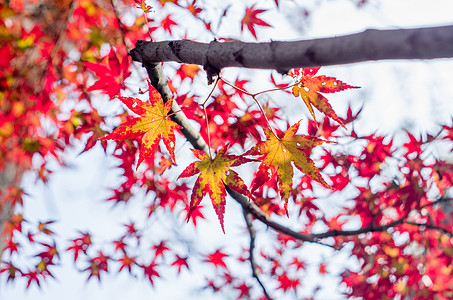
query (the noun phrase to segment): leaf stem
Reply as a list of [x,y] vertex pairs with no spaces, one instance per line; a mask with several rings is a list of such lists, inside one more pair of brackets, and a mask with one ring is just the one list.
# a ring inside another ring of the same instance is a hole
[[206,109],[206,104],[212,95],[220,79],[220,76],[217,78],[211,91],[202,105],[206,121],[207,139],[208,146],[209,150],[208,154],[212,161],[211,145],[210,132],[209,126],[209,122],[208,115]]
[[261,92],[253,94],[232,84],[224,79],[219,75],[218,79],[220,79],[226,84],[241,92],[250,96],[255,102],[258,106],[268,126],[268,127],[277,138],[278,138],[278,136],[275,131],[273,127],[271,126],[270,121],[269,121],[263,108],[256,98],[256,96],[265,92],[276,90],[280,90],[279,89],[275,89]]

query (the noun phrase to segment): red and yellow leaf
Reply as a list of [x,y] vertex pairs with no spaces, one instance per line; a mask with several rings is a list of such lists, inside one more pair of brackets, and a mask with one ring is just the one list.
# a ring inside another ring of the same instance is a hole
[[333,77],[321,76],[314,76],[320,68],[315,68],[297,69],[290,73],[295,78],[296,82],[292,91],[296,98],[300,96],[308,108],[312,116],[316,120],[312,105],[327,116],[338,122],[341,126],[345,127],[343,122],[336,114],[326,98],[320,93],[332,93],[341,91],[352,88],[360,88],[358,87],[349,85]]
[[303,173],[327,187],[331,188],[324,180],[314,163],[309,157],[311,150],[314,146],[329,142],[312,136],[302,135],[296,135],[301,121],[293,125],[289,128],[281,139],[270,131],[266,133],[268,140],[259,143],[247,152],[246,155],[261,155],[262,162],[252,183],[251,191],[253,191],[266,183],[270,178],[269,169],[272,174],[277,176],[278,187],[282,199],[285,199],[285,210],[287,207],[287,201],[292,190],[292,179],[294,174],[293,165]]
[[142,9],[144,13],[147,13],[151,11],[152,7],[146,4],[145,1],[146,0],[133,0],[137,3],[135,4],[138,4],[138,8]]
[[100,139],[101,141],[106,140],[120,140],[133,139],[142,136],[142,139],[137,169],[140,165],[147,157],[151,156],[153,152],[162,138],[167,149],[171,156],[173,161],[175,161],[174,146],[175,148],[175,137],[174,130],[182,127],[172,121],[166,116],[171,109],[173,100],[172,98],[164,104],[161,96],[157,90],[148,82],[149,88],[149,94],[150,104],[135,98],[129,97],[118,97],[128,108],[142,117],[134,118],[126,122],[121,124],[118,128],[108,135]]
[[200,150],[191,149],[194,154],[200,161],[195,161],[188,166],[178,178],[190,177],[200,173],[192,191],[190,207],[187,219],[189,219],[191,215],[206,194],[209,193],[212,203],[220,222],[223,231],[224,233],[224,216],[226,200],[226,194],[225,185],[238,192],[245,195],[251,196],[246,186],[243,181],[236,172],[229,168],[240,165],[251,160],[233,155],[226,155],[227,146],[221,148],[213,160],[204,152]]

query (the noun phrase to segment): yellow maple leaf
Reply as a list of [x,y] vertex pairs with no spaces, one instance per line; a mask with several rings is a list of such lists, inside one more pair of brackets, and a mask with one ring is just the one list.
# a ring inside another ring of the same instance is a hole
[[99,140],[119,140],[134,139],[140,137],[142,139],[137,169],[144,160],[152,154],[161,139],[163,139],[164,143],[172,158],[175,163],[175,156],[174,152],[175,142],[175,137],[174,130],[182,127],[170,120],[167,116],[172,107],[173,98],[164,104],[161,96],[157,90],[148,82],[149,88],[149,94],[150,104],[135,98],[129,97],[118,97],[130,110],[141,116],[123,123],[111,133]]
[[236,172],[229,168],[240,165],[251,160],[246,158],[233,155],[226,155],[228,145],[220,149],[214,159],[210,157],[204,152],[200,150],[190,149],[200,161],[195,161],[188,166],[178,178],[190,177],[200,173],[195,183],[192,191],[190,207],[187,220],[206,194],[209,193],[212,203],[220,222],[223,231],[224,233],[224,216],[226,200],[226,194],[225,185],[240,193],[252,197],[243,181]]
[[296,69],[291,72],[291,75],[296,79],[296,83],[293,87],[292,91],[295,97],[299,97],[300,96],[309,110],[314,120],[316,121],[315,114],[313,108],[314,105],[318,110],[339,123],[343,127],[345,128],[343,121],[338,117],[326,98],[320,93],[333,93],[345,90],[345,89],[360,88],[358,87],[349,85],[333,77],[321,76],[315,76],[320,68],[314,68]]
[[304,135],[296,135],[300,122],[299,121],[288,129],[281,139],[269,130],[266,134],[268,139],[259,143],[247,152],[246,155],[261,155],[262,160],[251,187],[252,192],[266,183],[270,178],[269,169],[272,174],[277,176],[278,188],[282,199],[285,199],[285,209],[287,209],[287,202],[292,190],[292,179],[294,174],[293,165],[302,172],[316,181],[329,188],[331,187],[325,182],[316,166],[309,156],[312,147],[330,142],[315,137]]

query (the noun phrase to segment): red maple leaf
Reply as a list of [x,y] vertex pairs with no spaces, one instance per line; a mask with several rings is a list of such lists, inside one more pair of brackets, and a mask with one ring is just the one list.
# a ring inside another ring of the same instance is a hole
[[134,257],[129,257],[128,255],[124,254],[118,261],[121,265],[119,270],[120,272],[123,268],[127,268],[127,270],[131,273],[132,266],[136,264],[136,258]]
[[169,14],[161,21],[159,26],[155,26],[150,28],[151,33],[159,28],[162,28],[169,33],[172,34],[172,26],[177,25],[179,25],[171,18],[171,14]]
[[153,262],[152,262],[148,265],[141,265],[139,266],[143,269],[145,277],[147,277],[150,282],[152,285],[154,284],[153,279],[153,277],[160,277],[159,273],[155,270],[157,266],[157,264]]
[[168,251],[170,249],[166,246],[166,242],[165,241],[161,241],[158,245],[155,245],[152,247],[155,251],[155,258],[157,258],[164,255],[164,252]]
[[74,253],[74,262],[78,259],[79,253],[80,252],[87,254],[87,250],[88,248],[91,244],[91,237],[89,233],[82,233],[82,237],[72,240],[73,245],[67,248],[66,251],[72,250]]
[[170,265],[175,266],[179,269],[177,269],[178,274],[181,272],[181,268],[183,267],[187,267],[185,268],[189,269],[189,267],[187,262],[188,258],[186,257],[181,257],[178,255],[176,255],[176,260]]
[[300,283],[299,279],[292,279],[288,277],[286,273],[282,273],[284,274],[279,275],[277,279],[279,281],[280,285],[277,289],[281,289],[286,292],[287,290],[292,289],[293,289],[295,292],[300,284]]
[[266,10],[259,9],[255,9],[253,4],[250,8],[246,8],[245,14],[242,20],[241,21],[241,31],[243,31],[244,25],[246,25],[248,30],[252,33],[256,40],[257,38],[254,25],[255,26],[265,26],[269,27],[272,25],[270,25],[261,19],[257,17],[257,15],[266,11]]
[[120,63],[115,52],[114,48],[112,47],[107,59],[108,61],[108,67],[103,64],[99,63],[84,62],[85,66],[96,74],[100,79],[93,85],[87,89],[87,91],[102,90],[106,93],[112,98],[114,96],[119,94],[121,89],[125,89],[124,80],[132,74],[128,71],[129,67],[129,61],[128,56],[125,56]]
[[3,262],[2,265],[5,265],[1,268],[0,269],[0,274],[7,272],[8,275],[7,282],[12,281],[16,278],[17,274],[22,275],[22,271],[16,267],[10,262]]
[[108,272],[108,260],[110,260],[110,257],[104,255],[102,251],[98,251],[98,256],[91,258],[89,262],[91,264],[83,271],[89,271],[90,273],[88,279],[89,279],[93,276],[98,278],[99,281],[100,279],[101,271]]
[[206,257],[205,263],[206,262],[213,264],[216,268],[218,267],[222,267],[226,269],[227,269],[227,267],[224,261],[224,258],[229,256],[228,255],[219,250],[216,250],[214,253],[210,254],[209,253]]
[[195,227],[197,226],[197,219],[199,218],[203,219],[205,218],[201,210],[205,206],[199,205],[195,207],[197,208],[191,209],[190,205],[185,206],[185,210],[187,213],[188,216],[190,211],[191,211],[190,216],[191,217],[187,219],[190,220],[191,220]]

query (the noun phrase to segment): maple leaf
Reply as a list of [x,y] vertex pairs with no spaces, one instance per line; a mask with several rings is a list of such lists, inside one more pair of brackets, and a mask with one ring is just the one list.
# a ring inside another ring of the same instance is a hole
[[245,25],[246,25],[248,29],[257,40],[257,38],[255,30],[254,26],[258,25],[259,26],[264,26],[271,27],[271,25],[270,25],[261,19],[257,17],[257,15],[266,11],[266,10],[259,9],[255,9],[253,4],[250,8],[246,8],[245,14],[242,20],[241,21],[241,31],[243,31],[244,24]]
[[156,258],[160,256],[164,257],[163,256],[166,251],[171,250],[166,246],[166,242],[164,241],[162,241],[157,245],[152,246],[152,249],[155,250],[155,258]]
[[220,222],[223,231],[224,233],[224,215],[226,200],[226,194],[225,185],[238,192],[245,195],[252,197],[243,181],[236,172],[230,169],[230,167],[238,166],[244,163],[252,160],[234,155],[227,155],[228,145],[220,149],[214,159],[210,157],[204,152],[200,150],[191,149],[194,154],[200,161],[193,162],[188,166],[178,178],[190,177],[200,173],[200,175],[194,185],[191,197],[190,209],[187,218],[188,221],[190,216],[206,194],[209,193],[212,203]]
[[151,12],[149,11],[153,8],[151,6],[147,5],[146,6],[145,0],[133,0],[137,3],[135,4],[138,4],[138,8],[142,9],[145,13]]
[[[193,209],[190,215],[190,219],[188,217],[188,221],[191,220],[195,227],[197,226],[197,219],[199,218],[203,219],[205,218],[201,211],[204,206],[200,205],[197,206],[197,207]],[[186,211],[189,216],[190,207],[188,204],[185,208]]]
[[118,261],[121,265],[119,271],[121,272],[125,267],[131,274],[132,266],[136,264],[136,258],[134,257],[130,257],[128,256],[124,253],[123,257],[118,260]]
[[214,253],[210,254],[208,254],[205,261],[214,265],[216,268],[221,267],[228,269],[224,261],[224,258],[229,256],[228,255],[219,250],[216,250]]
[[160,277],[159,273],[156,270],[157,264],[153,262],[152,262],[148,265],[141,265],[139,266],[143,269],[145,277],[147,277],[151,284],[152,285],[154,285],[153,277]]
[[149,89],[149,97],[151,104],[147,103],[135,98],[127,97],[118,97],[129,109],[142,117],[134,118],[120,125],[116,130],[99,140],[123,140],[136,138],[143,135],[141,145],[137,169],[140,165],[147,157],[151,156],[153,152],[162,138],[166,147],[170,154],[174,162],[175,160],[174,148],[175,146],[175,135],[173,131],[182,127],[167,118],[167,113],[171,110],[173,99],[171,99],[164,104],[162,98],[157,90],[148,81]]
[[284,274],[279,275],[277,279],[279,281],[280,285],[277,289],[281,289],[285,292],[291,289],[293,289],[295,292],[300,284],[300,280],[296,278],[297,279],[292,279],[287,276],[286,273],[282,273]]
[[177,269],[178,275],[181,271],[181,268],[183,267],[187,267],[185,268],[189,269],[189,267],[187,262],[188,258],[186,257],[181,257],[178,255],[176,255],[176,259],[171,265],[171,266],[175,266],[179,269]]
[[187,4],[189,5],[185,8],[191,13],[192,13],[193,16],[198,17],[198,14],[203,11],[201,10],[203,9],[196,7],[195,3],[196,1],[197,0],[193,0],[191,4]]
[[322,113],[336,121],[341,125],[345,127],[343,122],[336,114],[326,98],[321,93],[332,93],[342,91],[346,89],[359,88],[354,86],[349,85],[333,77],[321,76],[315,76],[320,67],[315,68],[295,69],[290,74],[297,81],[292,90],[292,91],[296,98],[300,96],[306,105],[315,121],[316,119],[312,105],[316,107]]
[[324,180],[313,162],[309,157],[311,149],[315,146],[330,142],[315,137],[304,135],[296,135],[300,122],[299,121],[288,129],[281,140],[271,131],[266,132],[267,140],[260,142],[247,152],[246,155],[262,155],[262,160],[251,187],[252,192],[260,187],[270,180],[269,169],[272,174],[277,176],[278,188],[280,192],[281,198],[285,200],[285,209],[287,213],[287,202],[292,190],[293,167],[291,163],[299,170],[326,187],[331,188]]
[[122,59],[121,64],[118,59],[114,49],[112,47],[109,54],[108,59],[108,67],[102,64],[98,64],[89,62],[84,62],[84,65],[98,76],[99,80],[93,85],[86,90],[88,91],[99,90],[103,90],[112,98],[113,96],[118,95],[121,89],[125,88],[123,81],[132,74],[128,71],[129,65],[129,61],[127,56]]
[[7,272],[8,276],[7,278],[7,282],[12,281],[16,279],[17,275],[23,276],[22,271],[16,267],[10,262],[3,262],[4,266],[1,268],[0,269],[0,274]]
[[159,26],[151,27],[150,30],[152,32],[158,29],[158,28],[162,28],[167,32],[171,34],[172,34],[172,26],[177,25],[179,25],[171,18],[171,14],[169,14],[162,20]]
[[90,273],[88,279],[89,279],[94,276],[98,278],[99,281],[100,279],[101,271],[108,272],[108,262],[110,259],[110,257],[106,256],[101,252],[103,251],[99,251],[97,257],[90,258],[89,263],[91,264],[83,271],[89,271]]
[[70,251],[70,250],[74,251],[74,262],[77,261],[80,252],[87,254],[87,250],[91,244],[91,237],[89,233],[81,233],[82,237],[72,240],[73,245],[67,248],[66,251]]

